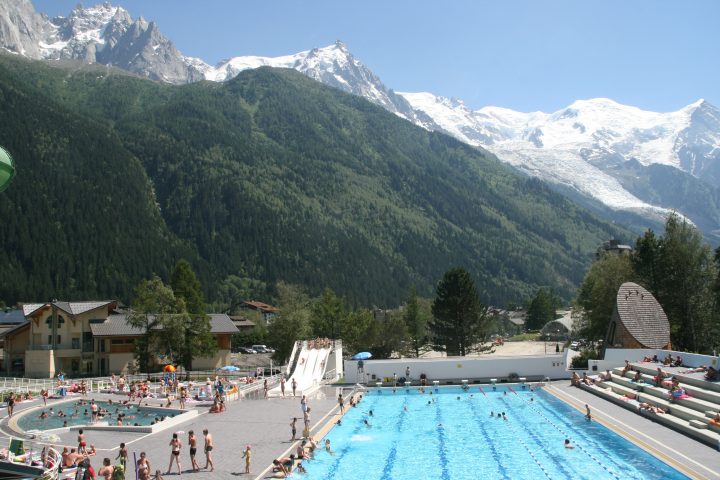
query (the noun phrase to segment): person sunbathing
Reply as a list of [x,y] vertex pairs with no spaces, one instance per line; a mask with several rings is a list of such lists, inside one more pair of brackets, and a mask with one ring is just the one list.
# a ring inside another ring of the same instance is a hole
[[673,366],[679,367],[682,366],[683,362],[682,358],[678,355],[673,363]]
[[717,380],[718,372],[713,366],[708,367],[708,368],[704,378],[709,381],[713,381]]
[[622,372],[623,377],[625,373],[632,370],[632,366],[630,364],[628,360],[625,360],[625,365]]
[[714,418],[713,418],[709,421],[710,425],[720,428],[720,412],[716,413],[716,414]]
[[663,380],[667,377],[667,373],[665,373],[659,366],[657,369],[657,374],[655,378],[654,376],[655,385],[659,387],[663,385],[662,384]]
[[579,386],[580,384],[580,378],[576,371],[572,373],[571,382],[571,386]]
[[673,359],[671,355],[669,354],[668,354],[663,361],[663,364],[666,366],[671,366],[673,363]]
[[643,382],[642,375],[640,371],[636,371],[636,373],[633,379],[633,381],[637,383],[641,383]]

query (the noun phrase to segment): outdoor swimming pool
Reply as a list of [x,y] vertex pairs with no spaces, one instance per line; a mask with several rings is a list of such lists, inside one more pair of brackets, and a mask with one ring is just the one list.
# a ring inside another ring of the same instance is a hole
[[[683,479],[687,477],[596,422],[588,422],[581,413],[543,391],[508,391],[506,387],[483,387],[484,395],[476,385],[466,392],[459,388],[440,388],[438,393],[420,394],[415,388],[409,393],[402,387],[395,393],[388,389],[371,389],[360,404],[345,415],[340,426],[335,426],[327,436],[335,453],[331,455],[324,451],[321,440],[315,459],[302,463],[308,470],[307,479],[379,479],[398,480],[428,478],[452,480],[485,478],[520,479]],[[564,438],[569,438],[576,448],[564,448]],[[498,412],[505,412],[509,420],[496,417]],[[363,423],[368,420],[370,428]]]
[[[63,427],[65,421],[68,427],[91,424],[91,420],[89,400],[80,405],[75,401],[52,405],[53,414],[43,419],[39,418],[42,411],[50,413],[50,406],[24,414],[17,422],[17,426],[24,431],[35,430],[50,430]],[[143,406],[138,409],[137,405],[122,405],[118,403],[110,403],[102,401],[95,401],[100,409],[106,409],[110,412],[103,418],[99,419],[99,422],[105,422],[111,425],[116,425],[116,420],[119,413],[125,413],[123,425],[135,425],[146,426],[151,424],[157,418],[170,417],[180,412],[171,409],[147,407]],[[62,411],[66,416],[57,416]]]

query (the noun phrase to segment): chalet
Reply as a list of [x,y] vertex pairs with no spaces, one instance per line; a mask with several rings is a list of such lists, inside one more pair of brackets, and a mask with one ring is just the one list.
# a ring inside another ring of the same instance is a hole
[[[23,305],[24,321],[0,334],[4,339],[6,360],[3,364],[3,370],[6,375],[34,377],[54,377],[60,370],[73,375],[108,375],[112,373],[127,373],[133,366],[134,341],[143,334],[142,330],[134,328],[127,322],[128,314],[118,311],[118,303],[114,301],[80,302],[54,302]],[[197,369],[213,369],[230,363],[230,338],[238,330],[226,314],[210,314],[211,333],[217,338],[218,352],[211,358],[199,358],[194,360],[193,367]]]

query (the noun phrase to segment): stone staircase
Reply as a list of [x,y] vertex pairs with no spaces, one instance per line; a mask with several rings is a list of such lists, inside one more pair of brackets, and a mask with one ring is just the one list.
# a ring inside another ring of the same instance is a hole
[[[610,381],[598,381],[593,385],[579,384],[582,388],[646,417],[714,447],[720,449],[720,427],[710,424],[710,420],[720,411],[720,383],[705,381],[700,374],[682,374],[688,368],[676,367],[663,367],[663,371],[677,378],[689,397],[677,400],[672,399],[666,387],[656,387],[653,379],[657,372],[658,364],[642,363],[632,363],[633,370],[623,373],[623,368],[614,368]],[[668,414],[656,414],[638,408],[641,401],[654,406],[670,409]],[[639,370],[641,377],[637,383],[633,379]]]

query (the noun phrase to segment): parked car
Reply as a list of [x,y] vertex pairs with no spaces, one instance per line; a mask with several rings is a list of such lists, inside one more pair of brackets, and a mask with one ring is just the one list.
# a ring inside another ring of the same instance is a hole
[[238,347],[235,349],[234,350],[239,353],[250,354],[256,354],[257,352],[251,348],[247,347]]
[[255,352],[260,353],[274,353],[275,351],[274,349],[270,348],[269,348],[265,345],[254,345],[251,347]]

